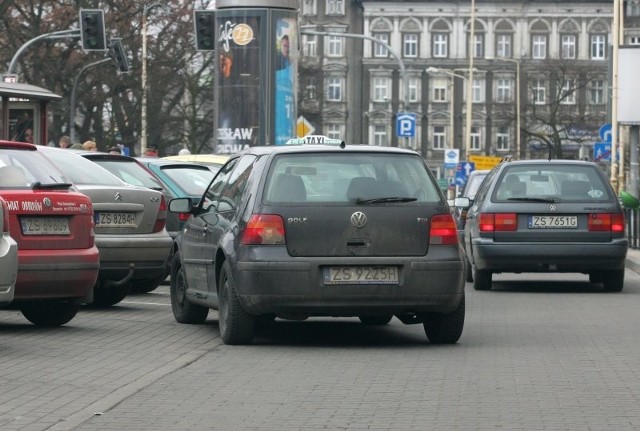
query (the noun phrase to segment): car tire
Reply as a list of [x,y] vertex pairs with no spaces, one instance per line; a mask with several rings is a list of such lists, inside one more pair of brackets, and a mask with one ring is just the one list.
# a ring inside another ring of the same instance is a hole
[[464,257],[465,265],[464,269],[465,269],[466,282],[473,282],[474,278],[473,280],[472,268],[468,258]]
[[176,253],[172,261],[170,283],[170,295],[172,311],[175,319],[178,323],[193,324],[201,324],[205,322],[209,312],[209,308],[192,303],[187,299],[186,292],[186,284],[183,270],[180,259],[179,253]]
[[483,270],[478,270],[473,266],[473,272],[472,276],[473,286],[475,290],[480,291],[484,291],[491,290],[492,286],[492,275],[491,271]]
[[359,316],[359,320],[365,325],[374,326],[380,326],[387,325],[392,319],[394,315],[362,315],[364,316]]
[[36,326],[43,327],[56,327],[64,325],[74,318],[80,308],[80,304],[72,302],[58,301],[40,301],[36,302],[29,302],[22,305],[20,309],[24,317]]
[[131,293],[148,293],[154,290],[160,286],[167,276],[166,274],[162,274],[162,275],[149,279],[134,280],[131,287]]
[[235,345],[250,344],[254,338],[256,323],[256,318],[245,311],[242,307],[239,301],[234,283],[231,277],[230,265],[228,261],[225,261],[222,266],[218,287],[219,307],[219,329],[223,342],[228,345]]
[[604,274],[603,283],[605,291],[612,292],[618,292],[622,291],[624,284],[624,269],[622,270],[608,271]]
[[131,287],[129,283],[121,286],[112,286],[108,287],[104,286],[99,282],[94,288],[94,297],[91,305],[97,307],[107,307],[112,306],[122,301],[128,294]]
[[464,294],[458,306],[453,312],[445,314],[439,313],[427,313],[424,317],[423,326],[427,337],[430,342],[434,344],[453,344],[458,341],[463,331],[465,315],[465,300]]
[[604,273],[602,272],[591,272],[593,273],[589,273],[589,279],[590,283],[595,284],[604,282]]

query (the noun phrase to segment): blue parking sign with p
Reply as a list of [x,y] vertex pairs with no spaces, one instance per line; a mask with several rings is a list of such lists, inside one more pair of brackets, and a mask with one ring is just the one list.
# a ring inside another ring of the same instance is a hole
[[397,118],[396,125],[397,137],[415,137],[416,114],[412,113],[398,113]]

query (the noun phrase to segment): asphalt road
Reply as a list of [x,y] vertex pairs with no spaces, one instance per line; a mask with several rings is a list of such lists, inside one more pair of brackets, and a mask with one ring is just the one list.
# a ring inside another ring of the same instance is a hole
[[312,319],[302,322],[279,321],[259,331],[253,346],[226,346],[220,342],[215,311],[204,325],[182,325],[175,322],[171,314],[167,285],[149,294],[131,296],[118,306],[102,310],[86,308],[66,327],[42,330],[29,324],[17,311],[0,311],[0,430],[497,430],[640,430],[640,350],[638,332],[640,321],[640,275],[628,269],[623,293],[607,293],[589,284],[585,275],[555,275],[497,276],[494,291],[477,292],[467,283],[467,319],[460,343],[448,347],[428,344],[421,325],[405,326],[396,319],[384,327],[365,327],[356,319]]

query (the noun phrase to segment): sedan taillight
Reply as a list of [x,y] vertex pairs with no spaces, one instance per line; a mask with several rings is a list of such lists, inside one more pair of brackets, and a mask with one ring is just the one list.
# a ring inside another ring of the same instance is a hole
[[430,227],[430,245],[458,245],[458,233],[456,224],[451,214],[443,214],[441,215],[436,215],[432,217]]
[[280,245],[285,244],[285,234],[284,223],[282,217],[278,215],[262,214],[253,214],[250,219],[241,235],[240,244],[245,245]]
[[588,221],[588,231],[609,232],[624,232],[625,226],[624,215],[617,213],[611,214],[607,213],[589,214]]
[[161,195],[161,199],[159,208],[157,218],[154,224],[153,233],[162,231],[164,228],[166,223],[167,211],[168,210],[166,202],[164,195]]
[[517,231],[517,214],[513,213],[481,213],[479,219],[480,220],[479,227],[481,232],[510,231]]
[[2,232],[4,233],[8,233],[9,231],[9,215],[8,206],[3,203],[0,203],[2,208],[3,216]]

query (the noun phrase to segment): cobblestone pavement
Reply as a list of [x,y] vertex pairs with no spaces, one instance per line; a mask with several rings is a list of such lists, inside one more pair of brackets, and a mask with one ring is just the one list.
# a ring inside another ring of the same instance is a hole
[[105,310],[84,309],[66,328],[38,329],[29,324],[17,311],[0,311],[0,430],[353,430],[640,430],[640,386],[638,329],[640,322],[640,275],[628,269],[623,293],[606,293],[580,275],[497,276],[494,291],[477,293],[467,284],[467,317],[463,336],[456,346],[430,346],[420,325],[406,326],[395,319],[386,327],[365,327],[355,319],[313,319],[303,322],[278,321],[260,331],[252,346],[224,346],[219,339],[216,313],[212,312],[205,325],[179,325],[172,319],[166,285],[151,294],[128,297],[121,305]]

